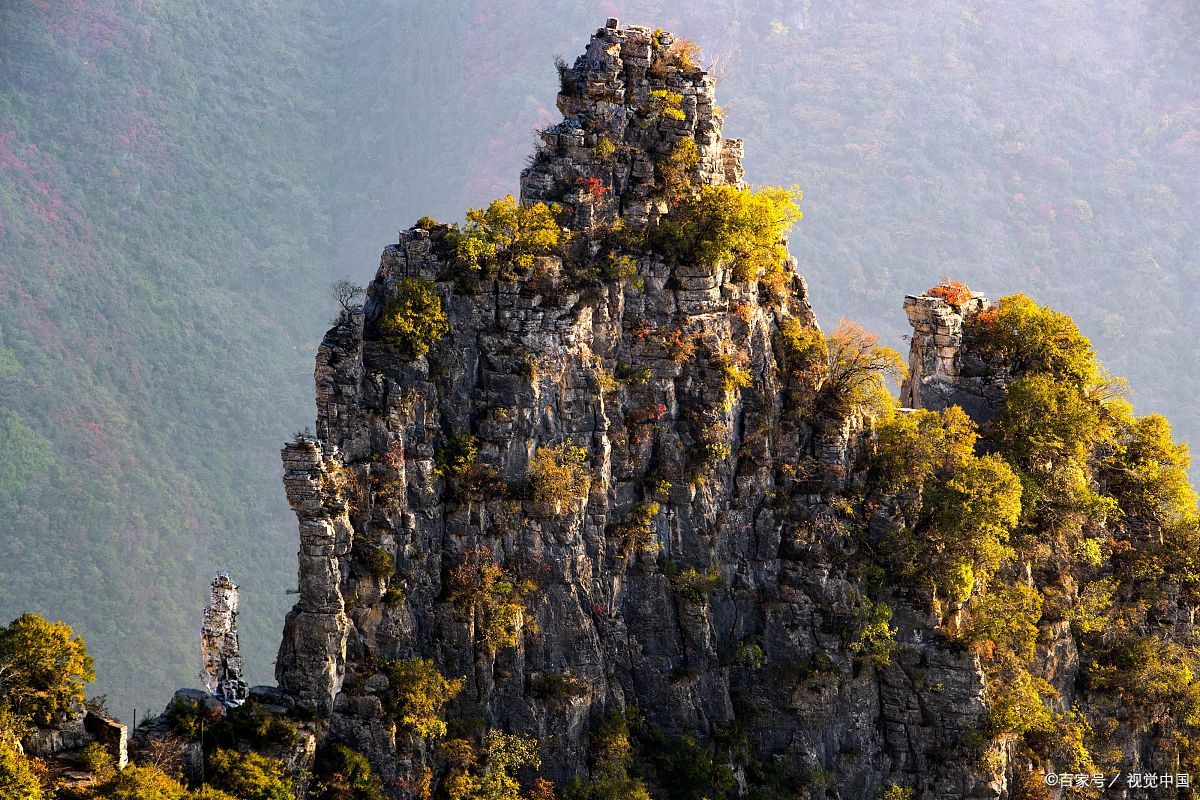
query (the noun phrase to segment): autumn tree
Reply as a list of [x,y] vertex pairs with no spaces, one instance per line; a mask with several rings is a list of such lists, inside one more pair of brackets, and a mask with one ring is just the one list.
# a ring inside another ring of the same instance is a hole
[[552,506],[557,510],[570,503],[586,498],[590,487],[590,477],[588,469],[588,452],[585,448],[563,444],[539,447],[530,464],[529,472],[533,498],[537,503]]
[[521,785],[515,775],[517,770],[527,767],[536,769],[541,763],[536,740],[530,737],[490,730],[486,734],[481,748],[473,747],[470,742],[460,739],[449,740],[444,750],[449,771],[442,783],[448,800],[521,800],[523,796]]
[[447,679],[437,668],[432,660],[416,657],[389,662],[385,669],[389,682],[389,693],[385,701],[385,708],[396,718],[397,723],[421,738],[431,738],[443,736],[446,732],[446,724],[443,718],[443,707],[460,692],[463,686],[463,679]]
[[218,749],[207,759],[212,786],[244,800],[293,800],[294,785],[281,761],[254,752],[242,753],[225,749]]
[[37,615],[27,613],[0,630],[0,699],[19,715],[26,716],[39,724],[50,724],[61,713],[83,702],[85,685],[95,679],[94,663],[83,640],[64,622],[50,622]]
[[878,336],[856,323],[842,320],[837,329],[826,339],[827,357],[827,370],[821,389],[821,396],[827,410],[842,417],[858,407],[878,415],[893,405],[887,384],[888,379],[898,380],[908,374],[903,358],[893,349],[879,344]]
[[1015,555],[1009,543],[1010,535],[1020,519],[1022,487],[1019,478],[1002,458],[996,455],[966,458],[928,491],[926,503],[928,522],[926,537],[930,550],[929,555],[941,593],[953,603],[962,603],[969,599],[977,583],[984,582],[1004,563]]
[[462,230],[453,234],[452,239],[455,255],[471,276],[478,278],[511,280],[532,267],[535,257],[549,255],[560,242],[561,229],[555,217],[559,210],[558,206],[538,202],[525,206],[509,195],[492,202],[484,209],[470,209],[466,215],[466,223]]
[[778,300],[786,290],[787,275],[784,266],[789,257],[784,242],[785,233],[802,217],[798,203],[801,198],[800,190],[766,186],[754,191],[733,186],[705,186],[681,199],[661,222],[651,240],[659,249],[681,262],[715,267],[722,264],[730,266],[733,280],[739,282],[763,281]]
[[535,622],[526,606],[527,598],[537,589],[533,581],[513,575],[493,559],[489,548],[478,547],[468,550],[462,562],[450,572],[450,593],[452,601],[472,617],[477,641],[489,652],[516,645],[522,630],[536,630]]
[[990,362],[1002,366],[1015,375],[1046,374],[1081,388],[1096,383],[1098,367],[1093,348],[1069,316],[1041,306],[1025,295],[1020,293],[1002,297],[996,306],[971,317],[966,322],[965,332],[969,347]]
[[426,279],[410,276],[398,282],[391,297],[385,305],[378,324],[380,333],[385,340],[398,345],[408,358],[419,358],[427,354],[431,346],[449,331],[449,324],[435,285]]
[[870,463],[870,476],[873,487],[885,493],[893,493],[906,488],[922,489],[928,479],[940,472],[960,465],[973,455],[978,435],[976,425],[959,406],[952,406],[939,411],[920,409],[894,413],[877,422],[875,433],[875,448]]

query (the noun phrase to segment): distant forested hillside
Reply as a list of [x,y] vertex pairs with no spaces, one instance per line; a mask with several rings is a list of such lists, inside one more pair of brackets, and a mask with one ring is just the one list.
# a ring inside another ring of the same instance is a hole
[[1191,322],[1200,284],[1200,53],[1200,7],[1188,0],[840,2],[386,2],[379,0],[301,3],[0,0],[0,617],[30,610],[68,619],[87,637],[118,714],[137,703],[160,704],[174,684],[193,682],[197,617],[212,570],[230,568],[244,587],[243,635],[255,680],[266,680],[295,569],[295,536],[278,483],[278,443],[312,418],[311,358],[330,308],[322,287],[333,277],[371,275],[381,246],[423,213],[447,219],[514,189],[535,128],[555,119],[553,54],[575,52],[610,14],[695,38],[718,65],[728,135],[744,137],[751,181],[802,185],[805,214],[791,241],[826,327],[851,316],[897,343],[905,329],[900,297],[949,275],[999,292],[1025,290],[1074,316],[1112,370],[1133,380],[1139,411],[1163,411],[1185,439],[1197,439],[1200,372]]
[[329,100],[313,25],[280,26],[280,17],[302,22],[308,3],[277,3],[270,11],[255,3],[23,2],[0,5],[0,505],[0,612],[6,622],[25,609],[72,621],[98,659],[99,691],[109,692],[115,712],[128,719],[133,707],[160,709],[171,685],[196,683],[199,616],[213,570],[230,568],[246,587],[244,629],[258,678],[265,678],[294,572],[293,526],[279,487],[278,442],[312,416],[310,352],[325,316],[327,220],[321,210],[319,127]]

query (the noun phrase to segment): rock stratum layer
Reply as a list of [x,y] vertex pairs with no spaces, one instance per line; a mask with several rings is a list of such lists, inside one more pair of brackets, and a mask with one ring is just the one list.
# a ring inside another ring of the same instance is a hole
[[[784,298],[735,277],[736,263],[685,263],[645,247],[636,258],[636,279],[578,284],[560,255],[538,256],[528,268],[469,287],[455,279],[443,225],[408,229],[385,250],[363,308],[350,310],[326,335],[317,355],[317,435],[299,437],[283,449],[286,494],[300,521],[299,601],[288,617],[277,664],[278,684],[289,703],[311,712],[320,742],[346,744],[366,754],[392,796],[413,796],[414,776],[442,767],[437,749],[401,731],[389,709],[387,663],[420,656],[464,683],[447,716],[538,739],[543,775],[559,783],[590,774],[589,725],[610,710],[636,710],[646,726],[675,741],[689,736],[732,768],[734,794],[749,794],[772,769],[801,787],[825,786],[832,797],[874,800],[895,783],[925,798],[1013,797],[1014,758],[1002,741],[984,768],[977,733],[985,718],[985,673],[976,654],[944,635],[945,612],[914,596],[890,595],[896,648],[886,663],[863,665],[845,635],[869,604],[854,565],[868,557],[848,530],[857,518],[872,532],[889,525],[889,510],[849,511],[861,491],[862,456],[872,437],[869,415],[819,406],[820,379],[788,366],[780,329],[816,330],[804,281],[790,261]],[[556,201],[574,234],[620,225],[635,232],[652,231],[672,204],[662,191],[662,164],[688,139],[697,146],[691,178],[698,186],[742,186],[741,142],[723,137],[711,76],[683,61],[670,64],[671,35],[613,23],[594,34],[585,54],[562,70],[561,122],[548,129],[522,178],[522,204]],[[987,305],[979,295],[959,307],[925,295],[905,303],[915,334],[903,399],[908,407],[940,409],[957,403],[985,422],[1004,384],[962,348],[962,320]],[[433,281],[450,324],[427,354],[413,358],[380,333],[380,319],[404,280]],[[1044,629],[1035,668],[1060,691],[1063,711],[1088,700],[1075,689],[1080,660],[1069,624]],[[494,564],[523,607],[503,643],[491,636],[496,611],[455,589],[464,574]],[[531,480],[540,453],[584,451],[586,491],[548,500]],[[1110,736],[1130,768],[1166,767],[1169,760],[1143,725],[1123,722]],[[548,680],[570,691],[548,694]],[[664,101],[681,113],[661,114]]]

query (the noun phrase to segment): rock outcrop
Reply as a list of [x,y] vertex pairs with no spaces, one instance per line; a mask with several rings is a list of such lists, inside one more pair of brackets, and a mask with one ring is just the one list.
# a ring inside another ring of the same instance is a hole
[[238,588],[227,573],[221,572],[216,575],[211,585],[209,604],[204,608],[201,632],[201,649],[205,686],[213,696],[227,706],[231,707],[241,705],[248,696],[248,685],[244,678],[243,660],[240,651],[236,621],[238,610]]
[[909,374],[901,388],[900,402],[907,407],[940,410],[953,405],[959,405],[978,422],[985,423],[994,418],[1004,398],[1006,377],[987,367],[964,342],[964,323],[988,307],[987,297],[977,292],[957,305],[940,296],[928,294],[905,297],[904,310],[913,329],[908,360]]
[[[850,571],[847,505],[838,492],[851,486],[869,428],[859,416],[835,417],[817,407],[814,378],[783,363],[778,331],[784,323],[816,328],[804,281],[790,261],[787,298],[765,297],[755,282],[735,281],[730,264],[677,263],[648,248],[636,259],[637,281],[573,284],[558,257],[542,257],[527,274],[467,291],[451,278],[442,232],[410,229],[385,250],[362,311],[345,314],[317,353],[317,436],[292,441],[283,450],[287,496],[300,521],[299,601],[288,618],[276,669],[281,691],[313,715],[323,740],[347,743],[367,754],[388,787],[404,787],[438,756],[406,738],[387,711],[387,662],[422,655],[465,682],[450,715],[539,738],[544,774],[556,780],[588,774],[588,723],[607,711],[635,708],[666,737],[692,736],[702,744],[737,735],[747,757],[731,765],[741,789],[756,781],[747,764],[769,765],[792,777],[832,773],[839,796],[874,800],[890,782],[916,786],[927,799],[998,795],[999,788],[954,755],[982,716],[982,674],[974,657],[941,641],[923,612],[900,610],[895,621],[903,652],[886,667],[863,670],[845,639],[865,601]],[[686,139],[697,145],[693,180],[707,185],[741,185],[741,142],[723,138],[710,75],[672,54],[671,35],[612,22],[594,35],[586,53],[562,71],[561,123],[549,128],[522,179],[522,202],[553,201],[566,207],[574,234],[613,225],[650,229],[669,208],[655,168]],[[435,282],[449,319],[449,333],[424,357],[409,359],[379,335],[376,321],[400,282],[413,276]],[[483,638],[486,609],[457,597],[452,577],[472,560],[494,562],[509,578],[534,584],[514,646],[494,646]],[[541,449],[578,446],[587,451],[588,492],[547,505],[529,490],[531,463]],[[443,454],[468,437],[475,455],[465,474],[449,469]],[[573,688],[564,698],[538,691],[551,678]]]

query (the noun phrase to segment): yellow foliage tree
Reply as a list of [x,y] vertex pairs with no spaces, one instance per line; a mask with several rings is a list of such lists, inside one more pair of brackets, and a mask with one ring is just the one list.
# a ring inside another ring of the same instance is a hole
[[25,614],[0,630],[0,700],[8,704],[17,714],[28,717],[40,724],[49,724],[62,712],[83,701],[85,684],[95,679],[94,663],[82,638],[75,634],[71,626],[63,622],[50,622],[35,614]]

